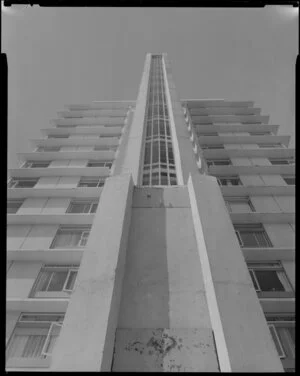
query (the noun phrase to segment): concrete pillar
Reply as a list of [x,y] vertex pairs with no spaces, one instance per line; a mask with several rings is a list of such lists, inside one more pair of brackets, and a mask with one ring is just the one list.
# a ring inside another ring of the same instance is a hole
[[84,252],[74,290],[67,309],[63,326],[55,347],[52,358],[51,371],[110,371],[113,353],[116,328],[117,327],[125,264],[128,233],[130,225],[133,184],[131,176],[126,174],[108,178],[102,192],[97,211],[95,215],[94,224],[88,240],[87,246]]
[[143,149],[142,150],[143,142],[144,122],[145,110],[146,112],[148,86],[150,69],[151,58],[151,54],[147,54],[142,78],[140,86],[133,119],[130,129],[126,148],[126,152],[122,168],[122,173],[131,173],[134,184],[137,185],[139,176],[140,163],[142,163]]
[[284,372],[279,358],[265,319],[264,314],[251,281],[244,258],[239,245],[219,187],[216,178],[197,174],[189,178],[188,185],[195,231],[205,287],[210,317],[214,334],[221,372]]

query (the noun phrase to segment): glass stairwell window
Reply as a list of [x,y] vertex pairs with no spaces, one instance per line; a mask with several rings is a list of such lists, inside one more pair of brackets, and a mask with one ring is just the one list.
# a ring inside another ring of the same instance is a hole
[[32,298],[69,298],[73,290],[78,271],[78,266],[56,265],[57,266],[45,265],[41,270],[37,278],[31,293],[30,296]]
[[221,186],[238,186],[243,184],[238,176],[220,176],[218,177],[217,178],[218,184]]
[[98,199],[93,199],[95,200],[72,200],[67,210],[67,213],[72,213],[77,214],[78,213],[92,214],[96,212],[98,205]]
[[81,248],[86,246],[90,231],[91,226],[77,226],[79,227],[71,226],[61,226],[58,230],[54,239],[50,247],[51,249],[62,248]]
[[266,316],[267,322],[275,345],[279,356],[281,360],[285,372],[295,372],[295,318],[294,314],[282,313],[267,313]]
[[147,98],[147,104],[145,120],[146,135],[144,145],[144,159],[142,175],[142,185],[147,186],[160,185],[164,186],[177,184],[176,168],[170,129],[170,121],[165,89],[164,84],[164,76],[161,55],[152,55],[149,80],[149,88]]
[[55,346],[56,341],[60,333],[64,318],[64,313],[22,313],[9,340],[6,351],[6,367],[34,367],[49,367],[52,352]]
[[261,224],[234,224],[234,228],[240,245],[242,247],[256,248],[273,247],[273,246],[264,228]]
[[284,270],[280,262],[262,262],[250,263],[246,263],[254,286],[257,293],[259,297],[291,297],[294,295],[292,287]]

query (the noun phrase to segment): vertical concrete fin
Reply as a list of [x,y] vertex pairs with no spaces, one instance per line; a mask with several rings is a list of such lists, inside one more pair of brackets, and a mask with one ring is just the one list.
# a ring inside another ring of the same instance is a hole
[[207,254],[207,250],[204,237],[196,199],[196,195],[191,175],[188,181],[188,190],[191,204],[191,208],[194,225],[196,239],[201,263],[203,278],[205,286],[209,312],[216,345],[219,363],[221,372],[232,372],[228,351],[226,343],[219,310],[211,272],[209,259]]
[[87,246],[84,251],[74,290],[69,303],[61,332],[53,352],[51,370],[70,371],[111,371],[115,334],[118,323],[118,319],[125,265],[127,241],[130,226],[133,186],[131,175],[127,174],[108,178],[103,189],[91,232],[88,241]]

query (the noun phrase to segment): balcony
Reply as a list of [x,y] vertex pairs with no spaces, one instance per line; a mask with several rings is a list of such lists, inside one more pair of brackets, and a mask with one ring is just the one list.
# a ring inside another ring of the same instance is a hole
[[17,214],[7,214],[7,224],[11,225],[20,224],[30,224],[32,225],[43,224],[72,225],[92,225],[94,218],[94,214],[88,214],[84,213],[76,214],[69,213],[59,214],[21,214],[15,213]]
[[97,137],[93,138],[65,138],[61,139],[57,138],[49,139],[48,138],[34,139],[31,140],[32,144],[38,147],[41,146],[88,146],[107,145],[118,146],[119,144],[119,138],[115,137],[105,137],[103,138]]
[[290,141],[290,136],[267,135],[259,136],[252,136],[248,135],[242,136],[235,135],[237,136],[198,136],[198,140],[201,148],[201,144],[210,144],[208,145],[217,144],[269,144],[280,143],[288,147],[289,139]]
[[7,199],[14,199],[32,197],[62,197],[83,198],[96,197],[100,197],[103,187],[83,187],[65,188],[61,188],[59,186],[52,188],[9,188],[7,191]]
[[10,169],[8,170],[9,176],[14,177],[22,178],[23,177],[46,177],[53,176],[51,177],[68,176],[91,176],[108,177],[110,174],[110,169],[107,167],[88,167],[84,166],[80,167],[71,167],[59,167],[37,168],[24,168]]
[[58,265],[71,264],[80,264],[85,248],[78,249],[60,249],[42,249],[38,250],[28,249],[7,249],[7,261],[30,261],[35,262],[37,261],[45,263]]
[[280,175],[284,174],[293,175],[295,174],[295,165],[274,165],[256,166],[258,165],[252,166],[238,166],[234,165],[224,166],[219,166],[213,165],[208,168],[208,173],[211,175],[223,176],[232,175],[255,175],[259,174],[264,175]]
[[105,116],[107,117],[102,117],[96,118],[92,117],[76,118],[69,118],[53,119],[49,122],[59,127],[59,126],[78,125],[78,126],[82,125],[91,126],[89,125],[101,126],[105,125],[106,127],[115,126],[124,126],[125,120],[125,118],[115,117],[109,117]]
[[186,105],[189,109],[192,108],[213,107],[251,107],[255,104],[254,103],[253,101],[226,101],[223,99],[205,99],[201,100],[197,99],[180,99],[181,103]]
[[295,248],[293,247],[276,247],[268,248],[270,247],[264,248],[265,247],[255,248],[251,248],[243,247],[241,249],[243,253],[246,262],[247,261],[276,261],[280,260],[291,261],[295,261]]
[[213,158],[272,158],[290,158],[295,156],[295,149],[289,148],[258,148],[256,149],[213,149],[215,150],[209,149],[203,149],[203,156],[208,159]]
[[65,109],[66,108],[73,111],[74,110],[88,110],[107,109],[111,110],[118,109],[126,109],[130,107],[131,106],[135,106],[136,102],[135,100],[129,100],[127,101],[94,101],[90,104],[79,104],[65,105]]
[[283,186],[247,186],[241,185],[239,186],[220,186],[221,191],[224,196],[268,196],[272,195],[285,196],[295,196],[295,186],[281,185]]
[[240,213],[236,213],[230,212],[229,214],[233,223],[239,224],[254,223],[294,223],[295,221],[295,213],[280,212],[266,213],[258,212]]
[[42,133],[46,134],[47,135],[54,135],[67,134],[65,133],[72,135],[82,135],[82,137],[84,137],[88,135],[95,135],[95,137],[98,137],[102,135],[109,135],[112,137],[118,136],[119,137],[122,133],[122,127],[118,126],[104,127],[105,126],[91,127],[83,127],[77,126],[79,127],[74,127],[64,128],[62,127],[58,128],[52,127],[54,128],[49,128],[41,129]]
[[201,132],[253,132],[257,131],[257,132],[261,131],[272,132],[276,134],[279,128],[279,125],[259,124],[225,124],[221,125],[215,124],[193,124],[193,128]]
[[269,116],[255,115],[213,115],[203,116],[191,115],[191,116],[193,123],[201,124],[204,123],[268,123],[269,119]]
[[202,116],[229,115],[259,115],[261,111],[261,109],[260,108],[248,107],[229,107],[223,106],[225,107],[215,107],[195,108],[192,107],[188,109],[191,116]]
[[69,299],[58,298],[56,299],[22,298],[13,298],[7,297],[6,302],[6,307],[7,311],[33,312],[46,313],[52,313],[56,312],[58,313],[65,312],[69,303]]
[[38,160],[38,161],[49,160],[53,161],[54,160],[87,160],[91,159],[98,160],[113,160],[116,152],[111,150],[111,151],[106,150],[100,151],[90,150],[92,151],[84,151],[78,150],[76,151],[70,151],[48,152],[35,152],[21,153],[17,153],[20,159],[25,160],[29,160],[33,161]]
[[58,116],[65,118],[83,118],[104,117],[113,117],[125,118],[127,113],[127,110],[119,109],[90,109],[86,110],[78,110],[64,111],[60,111],[58,112]]

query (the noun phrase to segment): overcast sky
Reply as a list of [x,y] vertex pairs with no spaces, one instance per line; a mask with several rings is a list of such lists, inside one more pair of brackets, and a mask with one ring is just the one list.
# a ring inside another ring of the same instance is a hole
[[[8,168],[18,167],[17,152],[27,152],[33,149],[28,139],[41,137],[40,129],[52,126],[49,121],[57,116],[57,111],[62,110],[66,104],[86,104],[96,100],[136,100],[146,52],[158,53],[165,52],[171,62],[173,75],[180,98],[222,98],[228,100],[253,100],[256,106],[262,108],[262,114],[270,115],[270,124],[280,124],[279,134],[295,134],[295,64],[298,51],[298,13],[296,9],[288,9],[282,6],[252,9],[239,8],[48,8],[21,6],[2,12],[2,52],[7,54],[8,68]],[[294,146],[294,136],[290,145]]]

